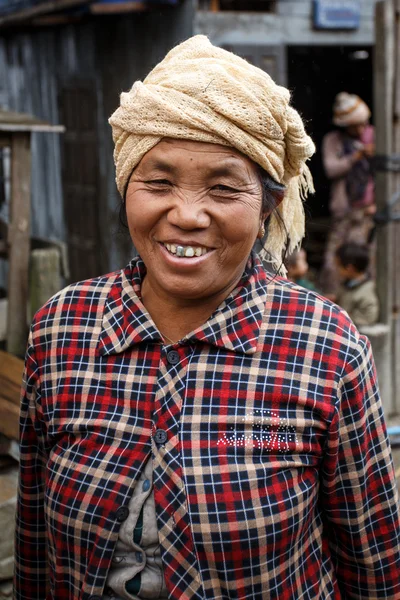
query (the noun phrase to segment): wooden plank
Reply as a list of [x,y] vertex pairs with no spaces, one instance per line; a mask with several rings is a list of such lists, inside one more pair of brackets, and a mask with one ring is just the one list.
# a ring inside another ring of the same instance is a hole
[[19,436],[19,409],[16,405],[5,400],[0,396],[0,412],[1,416],[0,423],[0,432],[8,438],[18,440]]
[[61,133],[65,132],[65,127],[61,125],[39,124],[9,124],[0,122],[0,131],[9,132],[52,132]]
[[55,1],[42,2],[38,5],[23,9],[15,13],[0,18],[0,26],[10,25],[21,21],[28,20],[40,15],[72,8],[88,4],[94,0],[53,0]]
[[144,2],[126,2],[117,4],[114,2],[108,2],[106,3],[96,4],[92,4],[89,9],[91,13],[96,14],[117,14],[133,12],[142,12],[151,10],[157,7],[152,6]]
[[29,265],[30,239],[30,193],[31,171],[30,134],[14,134],[12,138],[10,223],[8,231],[9,259],[8,294],[7,351],[18,356],[24,356],[27,338],[28,269]]
[[0,397],[18,406],[20,401],[20,393],[24,368],[24,361],[6,352],[0,350]]

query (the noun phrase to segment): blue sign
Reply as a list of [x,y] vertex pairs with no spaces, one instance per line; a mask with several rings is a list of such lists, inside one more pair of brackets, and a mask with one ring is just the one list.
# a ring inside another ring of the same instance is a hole
[[361,0],[314,0],[314,27],[318,29],[343,29],[347,30],[359,28],[360,24],[361,6]]

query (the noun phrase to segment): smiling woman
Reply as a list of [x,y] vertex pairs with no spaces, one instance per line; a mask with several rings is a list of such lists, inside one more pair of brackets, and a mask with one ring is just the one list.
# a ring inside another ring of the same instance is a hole
[[256,238],[261,236],[263,224],[268,215],[262,205],[262,186],[258,169],[254,163],[234,149],[220,145],[182,140],[164,139],[147,153],[132,174],[126,191],[126,213],[132,240],[146,266],[147,274],[142,287],[142,299],[160,331],[170,339],[177,341],[190,331],[203,324],[225,298],[237,285],[243,273]]
[[21,411],[21,476],[17,519],[15,600],[141,600],[145,599],[198,600],[283,600],[398,599],[400,595],[400,541],[396,486],[369,343],[335,304],[278,276],[270,278],[252,247],[258,238],[278,269],[286,246],[291,250],[299,244],[305,228],[302,200],[313,184],[306,163],[315,149],[285,89],[277,86],[268,75],[233,54],[212,46],[204,36],[197,36],[174,48],[143,82],[135,83],[111,118],[115,147],[116,178],[137,256],[121,271],[74,284],[53,297],[34,317],[27,351]]

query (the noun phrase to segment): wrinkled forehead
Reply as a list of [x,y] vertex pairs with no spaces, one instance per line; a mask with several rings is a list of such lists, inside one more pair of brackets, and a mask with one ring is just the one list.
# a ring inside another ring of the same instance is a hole
[[187,140],[164,138],[159,143],[146,153],[135,170],[138,173],[152,171],[162,171],[170,174],[194,170],[199,174],[210,175],[240,175],[252,178],[258,176],[259,168],[253,161],[234,148],[220,144]]

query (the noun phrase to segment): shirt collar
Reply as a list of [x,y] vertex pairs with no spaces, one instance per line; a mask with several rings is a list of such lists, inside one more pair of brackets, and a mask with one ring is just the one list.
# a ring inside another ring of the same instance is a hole
[[369,275],[365,274],[357,278],[351,279],[346,280],[344,283],[344,287],[351,290],[356,288],[360,286],[364,283],[369,279]]
[[[255,353],[266,304],[267,294],[267,276],[258,258],[252,253],[241,280],[235,289],[218,308],[204,325],[191,332],[178,343],[182,344],[198,341],[246,354]],[[147,341],[162,342],[162,337],[140,299],[141,282],[145,274],[144,262],[138,256],[122,271],[113,284],[106,300],[98,346],[99,352],[103,355],[119,353],[138,343]]]

